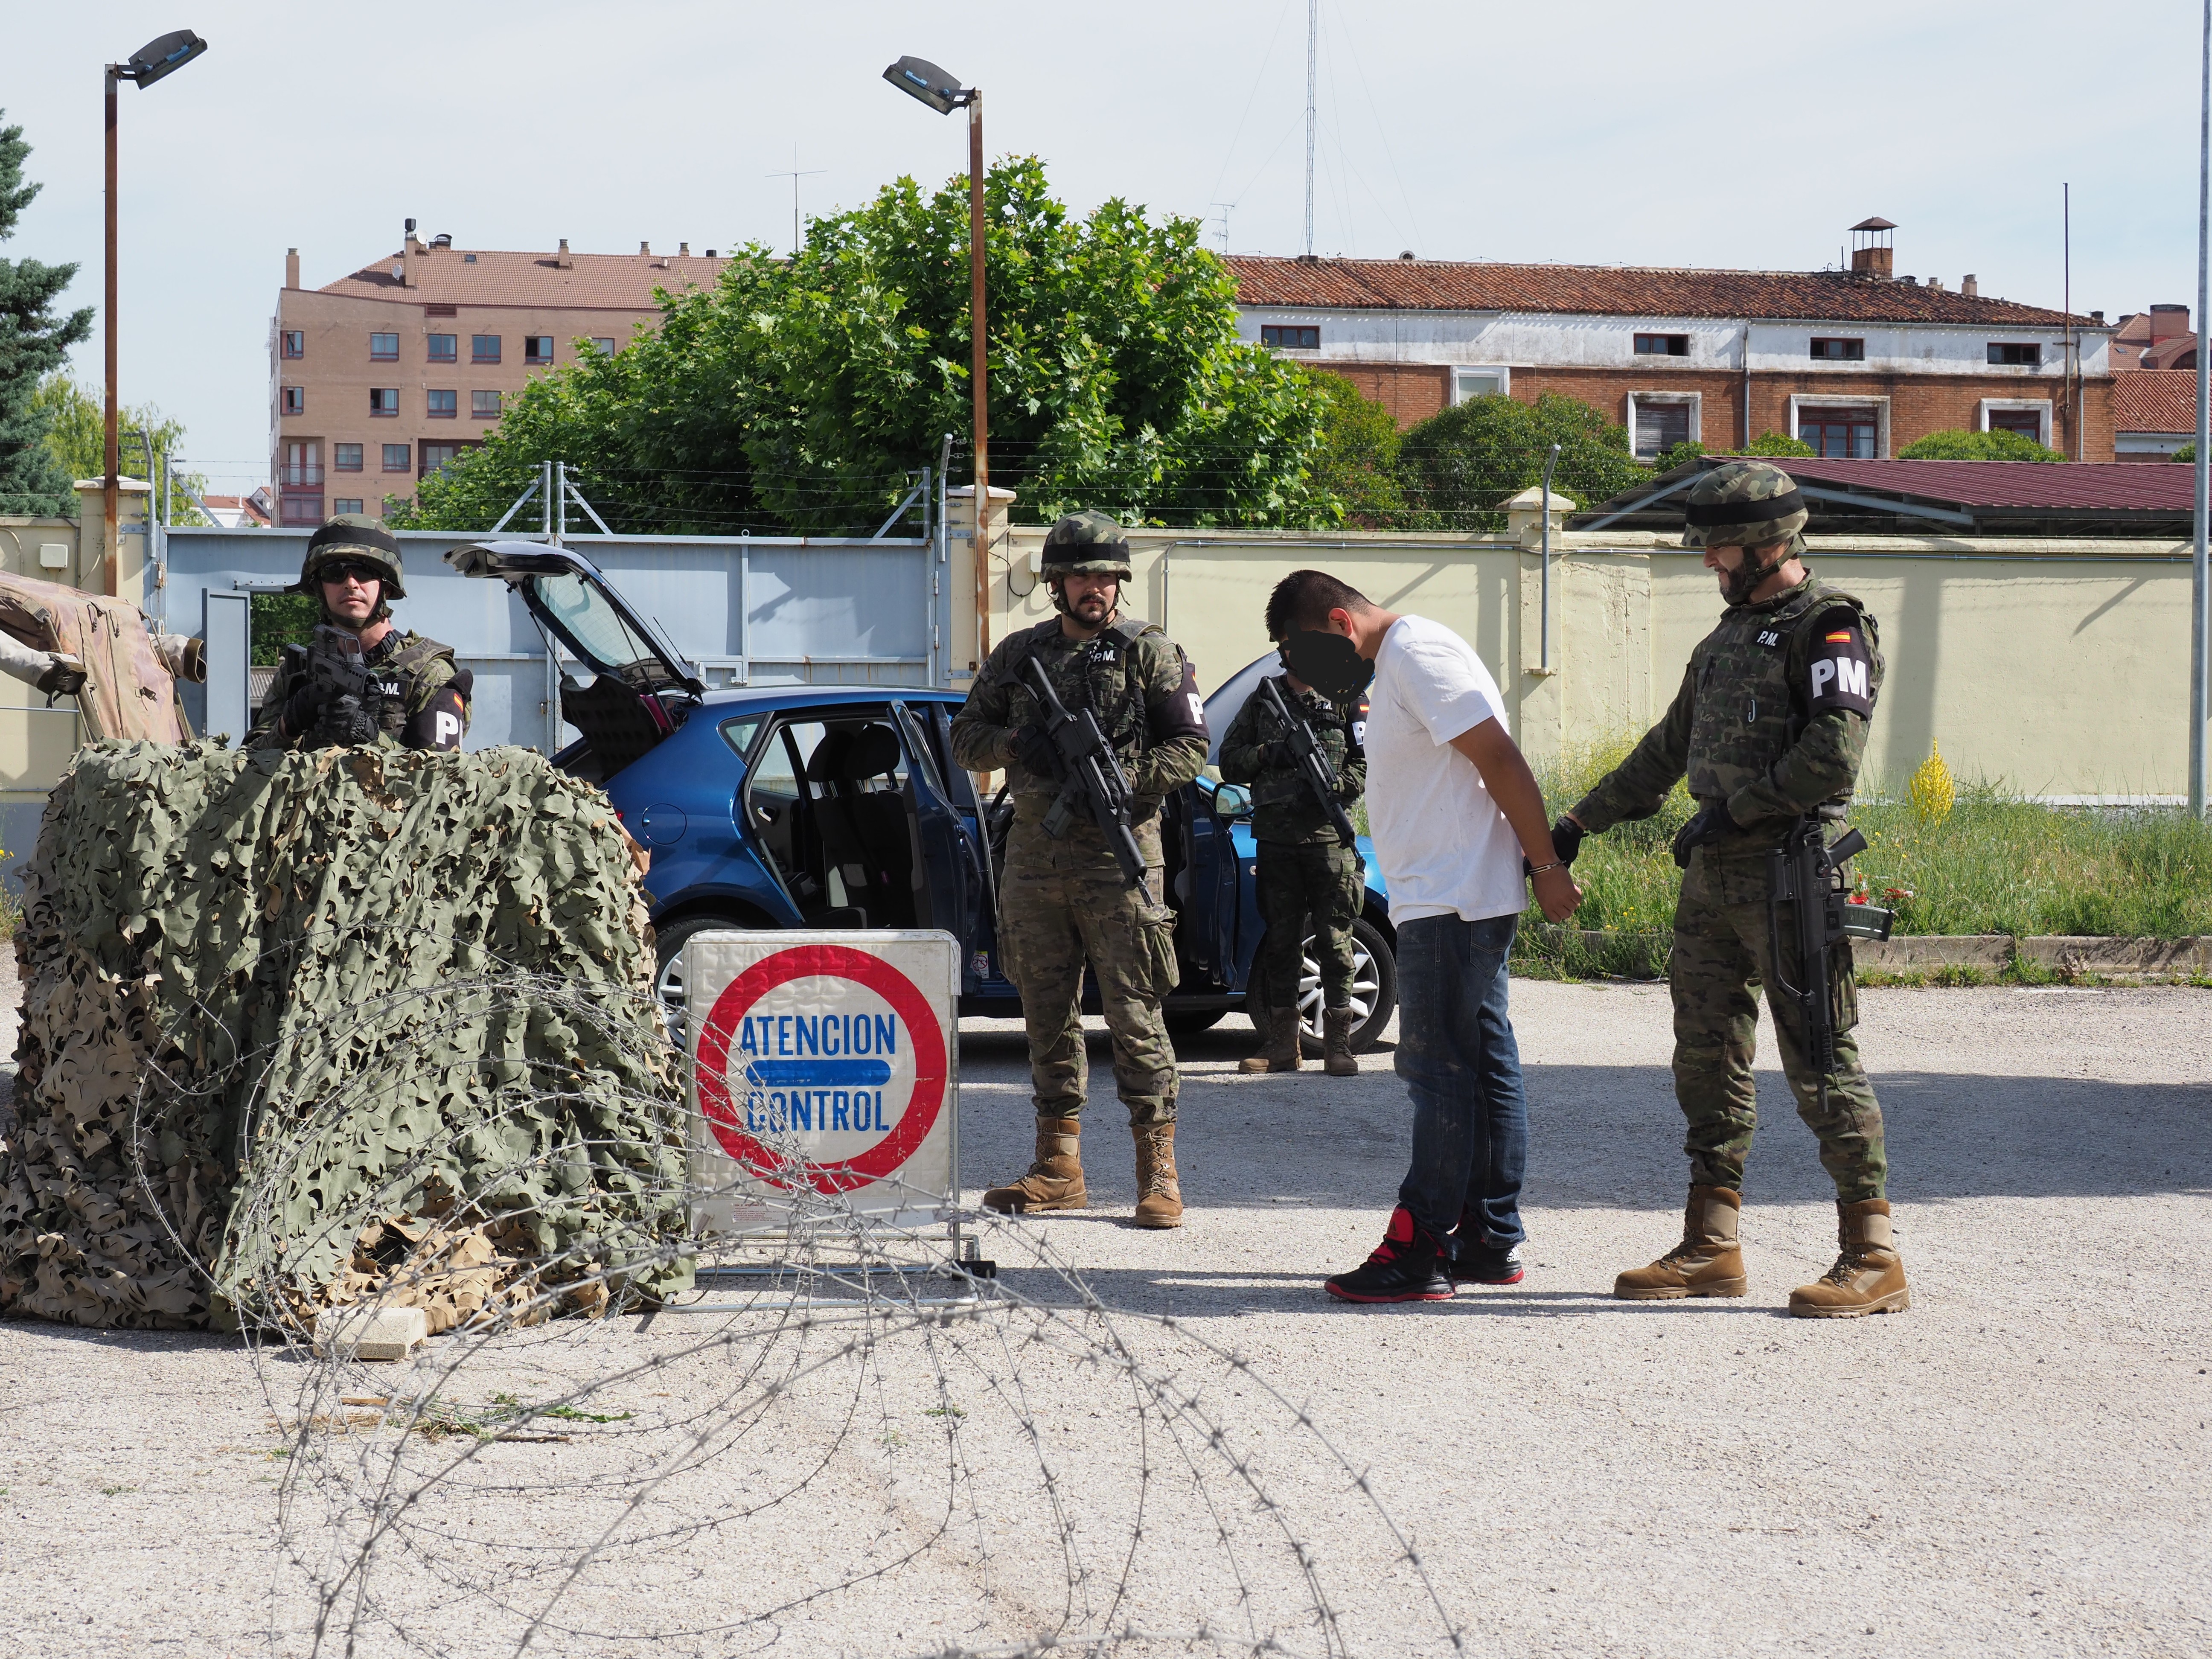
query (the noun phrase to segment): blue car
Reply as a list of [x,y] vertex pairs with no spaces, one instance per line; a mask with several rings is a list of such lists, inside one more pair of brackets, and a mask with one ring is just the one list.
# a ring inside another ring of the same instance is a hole
[[[605,789],[626,827],[653,854],[647,889],[658,950],[657,987],[679,1028],[684,1013],[680,945],[703,929],[942,928],[963,941],[962,1014],[1018,1017],[1019,995],[1004,975],[997,946],[997,881],[1012,810],[1005,793],[982,802],[969,775],[951,763],[950,727],[963,696],[932,688],[782,685],[713,690],[579,552],[532,542],[489,542],[455,549],[446,556],[464,574],[506,582],[544,631],[593,673],[587,684],[562,676],[562,717],[582,736],[552,758],[556,765]],[[1249,792],[1203,776],[1163,803],[1167,888],[1176,909],[1182,984],[1165,1001],[1170,1027],[1179,1035],[1201,1031],[1242,1007],[1264,1029],[1265,1008],[1247,998],[1260,933]],[[1355,1049],[1373,1044],[1395,1009],[1395,940],[1381,876],[1365,837],[1366,902],[1356,923]],[[1214,744],[1275,659],[1271,654],[1240,670],[1205,703]],[[1298,995],[1310,1038],[1321,1042],[1317,968],[1309,954]]]

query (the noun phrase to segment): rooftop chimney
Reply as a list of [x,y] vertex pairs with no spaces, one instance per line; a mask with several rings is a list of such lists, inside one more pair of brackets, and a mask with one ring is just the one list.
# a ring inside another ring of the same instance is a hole
[[688,240],[679,242],[678,257],[690,257]]
[[565,270],[573,269],[573,259],[570,253],[568,238],[562,237],[558,240],[558,249],[555,263],[557,268]]
[[1961,277],[1959,291],[1963,297],[1974,298],[1978,297],[1978,288],[1977,276],[1969,272]]
[[2150,308],[2151,342],[2154,344],[2169,338],[2187,335],[2190,331],[2190,309],[2185,304],[2154,304]]
[[649,241],[641,240],[640,255],[650,255]]
[[1942,278],[1930,276],[1927,281],[1927,286],[1931,291],[1940,292],[1943,291],[1943,283]]
[[295,289],[299,288],[301,278],[299,253],[297,248],[288,248],[285,264],[285,288]]
[[1855,276],[1889,279],[1893,274],[1893,249],[1892,234],[1897,226],[1886,219],[1874,216],[1850,228],[1852,240],[1850,270]]

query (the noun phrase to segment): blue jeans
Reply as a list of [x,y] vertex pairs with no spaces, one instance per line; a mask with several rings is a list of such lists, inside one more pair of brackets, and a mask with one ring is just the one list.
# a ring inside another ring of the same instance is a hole
[[1463,1207],[1480,1224],[1485,1243],[1501,1249],[1525,1238],[1518,1209],[1528,1146],[1527,1109],[1517,1047],[1508,1012],[1508,963],[1519,919],[1514,914],[1471,921],[1449,915],[1411,920],[1396,932],[1400,1030],[1395,1068],[1408,1086],[1414,1108],[1412,1164],[1398,1197],[1418,1224],[1441,1239],[1460,1223]]

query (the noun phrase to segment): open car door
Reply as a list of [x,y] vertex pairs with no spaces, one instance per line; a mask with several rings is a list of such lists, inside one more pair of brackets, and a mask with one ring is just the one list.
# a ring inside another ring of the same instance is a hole
[[529,541],[476,543],[448,550],[445,560],[463,575],[501,580],[520,598],[541,630],[592,670],[594,678],[584,685],[563,673],[560,688],[561,717],[581,734],[589,757],[573,756],[566,763],[568,770],[602,783],[643,756],[674,731],[689,705],[704,695],[706,687],[693,668],[623,599],[592,562],[573,550]]

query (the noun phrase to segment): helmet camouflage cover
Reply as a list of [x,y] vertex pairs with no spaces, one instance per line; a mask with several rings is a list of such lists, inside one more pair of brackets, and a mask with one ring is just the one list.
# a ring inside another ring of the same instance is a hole
[[1802,532],[1809,517],[1803,498],[1793,479],[1780,468],[1759,459],[1730,461],[1704,473],[1689,492],[1682,542],[1684,547],[1729,546],[1759,547],[1786,539],[1790,543],[1787,556],[1803,552]]
[[1042,574],[1046,580],[1072,574],[1111,574],[1127,581],[1132,575],[1126,532],[1112,516],[1094,509],[1061,516],[1052,526],[1043,543]]
[[376,570],[382,583],[381,601],[404,599],[400,547],[395,537],[367,516],[346,514],[331,518],[314,532],[308,543],[298,581],[288,591],[302,593],[314,592],[316,574],[325,564],[343,562],[361,563]]

